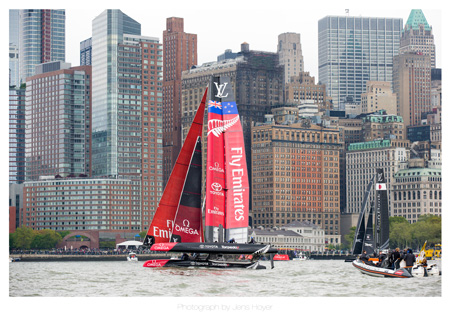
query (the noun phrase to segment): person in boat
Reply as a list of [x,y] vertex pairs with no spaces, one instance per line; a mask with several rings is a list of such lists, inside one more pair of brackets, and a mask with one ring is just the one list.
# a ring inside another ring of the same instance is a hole
[[400,265],[399,265],[402,259],[400,253],[400,249],[398,248],[396,248],[394,252],[392,254],[392,263],[394,264],[394,268],[397,269],[398,269]]
[[188,254],[184,253],[183,254],[181,258],[181,260],[189,260],[189,258]]
[[422,261],[421,266],[423,266],[424,272],[424,277],[428,277],[427,268],[428,264],[427,266],[427,260],[425,257]]
[[250,244],[255,244],[256,243],[253,237],[251,237],[249,243]]
[[367,255],[367,253],[364,249],[363,252],[360,256],[360,260],[364,263],[368,263],[369,259]]
[[405,261],[406,265],[405,267],[411,275],[411,268],[412,268],[414,264],[416,259],[414,254],[412,251],[412,249],[408,249],[407,252],[407,253],[403,258]]
[[234,238],[232,238],[227,242],[230,243],[236,243]]
[[385,260],[387,259],[387,255],[382,251],[381,250],[378,256],[378,260],[379,260],[377,264],[377,266],[384,267],[386,263]]
[[385,257],[381,265],[381,267],[389,269],[391,269],[393,264],[392,263],[392,251],[388,251],[387,255],[385,254],[384,253]]

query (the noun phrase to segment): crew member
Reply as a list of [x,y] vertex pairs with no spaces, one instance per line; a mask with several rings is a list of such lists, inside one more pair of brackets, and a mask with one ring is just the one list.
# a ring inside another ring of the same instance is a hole
[[394,252],[392,254],[392,260],[395,269],[398,269],[400,265],[399,265],[401,261],[400,249],[398,248],[396,248]]
[[415,255],[413,254],[411,249],[408,249],[406,254],[403,259],[405,260],[406,265],[405,267],[411,275],[411,269],[415,262]]
[[424,273],[424,277],[428,277],[427,268],[428,264],[427,266],[427,260],[424,256],[424,258],[421,265],[423,266]]
[[363,252],[360,256],[360,260],[364,263],[368,263],[369,257],[368,259],[367,253],[364,249]]

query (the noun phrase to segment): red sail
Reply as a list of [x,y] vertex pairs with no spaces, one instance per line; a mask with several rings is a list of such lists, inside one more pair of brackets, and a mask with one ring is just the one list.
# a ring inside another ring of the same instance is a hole
[[224,151],[223,124],[221,103],[217,101],[211,100],[208,103],[208,120],[207,143],[206,185],[205,190],[206,199],[205,204],[205,216],[206,238],[208,242],[218,241],[217,233],[213,230],[221,225],[224,226],[225,218],[225,184]]
[[203,242],[202,216],[201,205],[202,168],[201,138],[198,136],[197,146],[193,153],[186,179],[177,213],[175,219],[172,234],[171,241],[178,242]]
[[206,89],[201,102],[175,164],[158,206],[151,224],[147,232],[147,235],[144,243],[158,243],[169,242],[172,235],[174,219],[180,202],[181,196],[191,159],[193,153],[197,143],[198,137],[201,137],[206,99],[208,89]]
[[245,152],[243,132],[237,108],[236,102],[222,102],[225,148],[226,194],[226,215],[225,226],[227,238],[233,238],[236,242],[241,243],[247,242],[249,219],[248,213],[249,209],[249,182]]

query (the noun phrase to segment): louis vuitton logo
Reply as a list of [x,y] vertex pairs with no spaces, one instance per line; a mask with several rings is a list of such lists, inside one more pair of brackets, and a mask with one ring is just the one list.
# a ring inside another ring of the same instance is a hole
[[224,98],[228,96],[228,92],[226,95],[223,95],[225,90],[228,83],[220,84],[220,85],[216,82],[213,83],[215,84],[217,91],[217,95],[215,95],[215,97],[222,98]]

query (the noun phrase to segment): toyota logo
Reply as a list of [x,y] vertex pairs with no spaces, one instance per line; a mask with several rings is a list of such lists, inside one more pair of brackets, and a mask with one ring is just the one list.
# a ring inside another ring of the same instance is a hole
[[214,191],[221,191],[222,189],[222,188],[221,184],[220,184],[216,182],[217,183],[213,183],[212,182],[211,187]]

